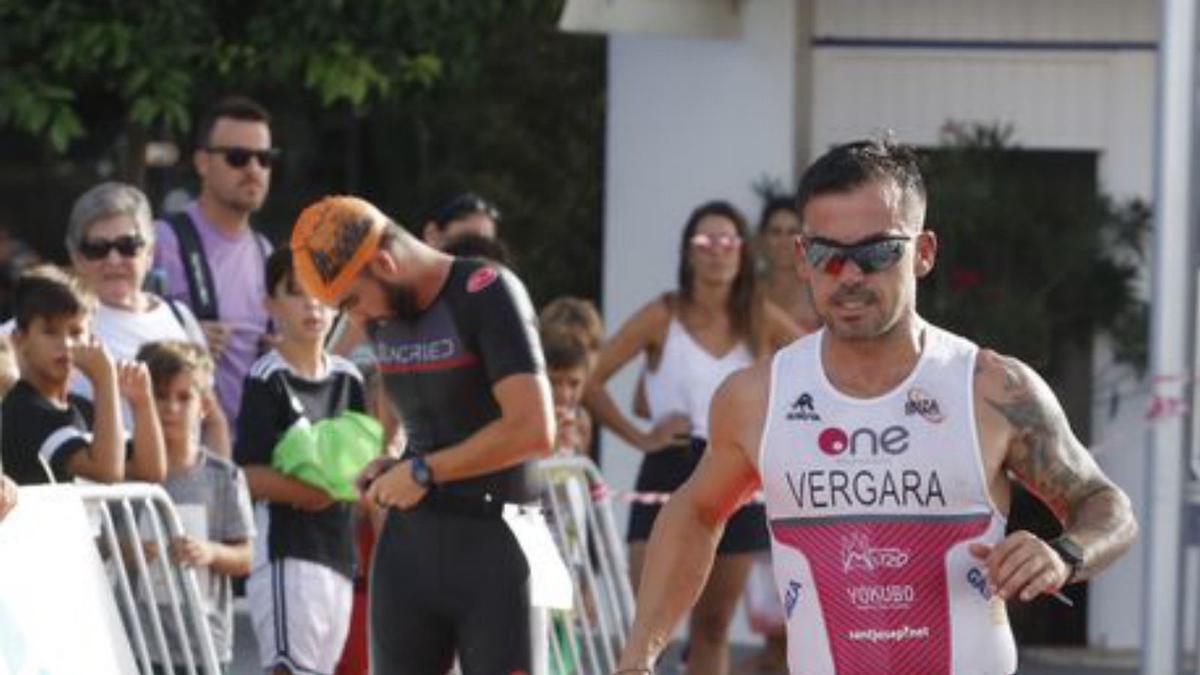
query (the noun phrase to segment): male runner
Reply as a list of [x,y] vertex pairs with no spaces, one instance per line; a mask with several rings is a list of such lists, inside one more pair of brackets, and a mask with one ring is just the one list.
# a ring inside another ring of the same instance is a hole
[[[838,146],[812,164],[802,179],[797,199],[804,225],[798,248],[814,304],[826,328],[781,350],[772,361],[737,372],[725,381],[712,403],[710,448],[697,471],[664,509],[650,541],[634,629],[621,660],[620,674],[650,673],[677,620],[695,600],[705,578],[725,519],[762,484],[771,528],[775,575],[787,618],[790,673],[809,675],[874,673],[1007,675],[1016,669],[1016,653],[1003,602],[1009,599],[1027,600],[1094,576],[1128,548],[1137,529],[1127,496],[1107,479],[1072,433],[1054,394],[1036,373],[1021,362],[984,349],[923,321],[915,312],[916,280],[932,270],[938,243],[933,233],[923,229],[926,191],[912,152],[889,143],[873,141]],[[1063,536],[1049,543],[1023,531],[1003,535],[1013,479],[1021,481],[1054,508],[1066,527]]]
[[377,462],[363,473],[368,496],[389,510],[374,556],[370,608],[372,672],[381,675],[443,675],[457,652],[465,675],[494,675],[533,671],[530,620],[529,566],[505,519],[540,496],[527,461],[550,454],[554,437],[553,415],[532,306],[522,285],[510,272],[479,260],[455,259],[420,242],[365,201],[352,197],[328,197],[308,207],[297,220],[291,241],[298,280],[310,294],[367,324],[389,399],[401,419],[407,438],[406,460]]

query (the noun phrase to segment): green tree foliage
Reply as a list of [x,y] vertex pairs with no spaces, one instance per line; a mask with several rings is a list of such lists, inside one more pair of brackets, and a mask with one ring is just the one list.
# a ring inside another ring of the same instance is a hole
[[[332,191],[362,194],[417,231],[427,211],[456,192],[473,189],[498,203],[505,215],[501,233],[517,252],[519,269],[539,302],[565,292],[595,297],[598,289],[604,94],[604,44],[602,38],[562,34],[555,29],[561,0],[283,0],[268,2],[221,0],[0,0],[0,125],[10,160],[0,159],[0,189],[27,196],[32,175],[45,187],[50,176],[65,198],[45,204],[29,198],[9,202],[10,221],[62,223],[71,197],[106,174],[101,165],[115,166],[115,177],[143,184],[154,199],[188,180],[188,142],[195,118],[216,96],[241,91],[261,100],[273,113],[275,135],[285,152],[264,211],[256,220],[276,241],[284,237],[300,206]],[[178,167],[148,171],[141,165],[145,141],[173,138],[184,152]],[[57,256],[58,228],[40,228],[28,234],[49,256]],[[12,132],[35,139],[45,148],[39,155]]]
[[345,103],[360,109],[371,102],[429,86],[440,77],[447,59],[469,60],[473,46],[472,31],[497,17],[506,4],[498,0],[461,3],[460,9],[435,0],[295,0],[288,2],[236,2],[227,0],[0,0],[0,122],[45,138],[60,152],[86,132],[78,107],[80,91],[100,89],[120,98],[130,123],[186,134],[191,122],[189,111],[199,92],[212,85],[250,89],[295,82],[327,106]]
[[921,296],[922,313],[934,321],[1054,374],[1064,349],[1088,348],[1097,331],[1114,337],[1118,359],[1145,368],[1145,304],[1136,293],[1150,217],[1148,205],[1137,200],[1119,204],[1097,192],[1093,159],[1084,153],[1045,153],[1022,151],[1012,145],[1010,127],[950,123],[944,128],[942,149],[927,154],[926,174],[930,192],[927,222],[940,236],[939,262]]

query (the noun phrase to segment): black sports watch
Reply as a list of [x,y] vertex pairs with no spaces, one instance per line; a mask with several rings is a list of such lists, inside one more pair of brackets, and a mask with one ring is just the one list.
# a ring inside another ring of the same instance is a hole
[[1064,586],[1074,582],[1078,573],[1084,562],[1084,553],[1081,546],[1067,535],[1061,535],[1047,543],[1070,568],[1070,574]]
[[410,469],[413,480],[419,485],[425,488],[431,488],[435,485],[432,473],[423,455],[415,455],[410,461]]

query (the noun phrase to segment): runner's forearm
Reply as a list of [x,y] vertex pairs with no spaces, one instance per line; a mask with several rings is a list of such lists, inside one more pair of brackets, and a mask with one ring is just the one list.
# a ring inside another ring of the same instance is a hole
[[435,482],[440,483],[471,478],[491,473],[531,460],[547,456],[551,453],[553,444],[553,429],[547,429],[543,420],[521,417],[502,417],[487,424],[462,442],[427,455],[427,462]]
[[1109,487],[1099,489],[1081,503],[1064,533],[1083,548],[1083,563],[1072,578],[1073,582],[1086,580],[1100,572],[1128,550],[1136,536],[1137,526],[1129,500],[1120,490]]
[[686,486],[661,510],[646,551],[646,563],[637,593],[637,613],[632,631],[619,663],[620,668],[651,668],[669,641],[675,627],[697,600],[710,572],[723,527],[708,520],[689,500]]

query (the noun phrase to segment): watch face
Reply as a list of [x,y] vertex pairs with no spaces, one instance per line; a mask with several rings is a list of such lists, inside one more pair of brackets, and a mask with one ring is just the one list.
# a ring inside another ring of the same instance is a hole
[[1066,561],[1072,565],[1078,565],[1082,562],[1083,552],[1080,545],[1068,537],[1064,536],[1056,539],[1051,543],[1052,548]]
[[430,472],[423,458],[418,457],[413,459],[411,464],[413,480],[423,487],[429,487],[430,483]]

